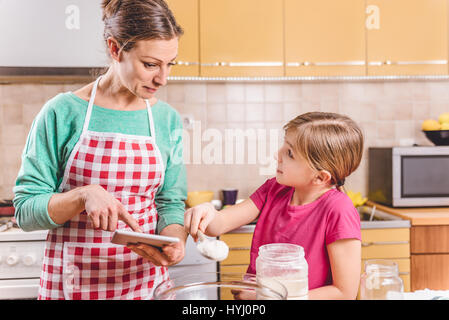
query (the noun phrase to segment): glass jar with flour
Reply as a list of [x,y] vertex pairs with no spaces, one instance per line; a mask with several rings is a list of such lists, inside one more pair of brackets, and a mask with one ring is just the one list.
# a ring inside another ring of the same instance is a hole
[[304,255],[304,249],[299,245],[284,243],[272,243],[259,247],[259,254],[256,260],[256,277],[258,282],[266,286],[270,287],[270,281],[278,281],[284,285],[287,289],[288,293],[287,299],[308,299],[308,265]]

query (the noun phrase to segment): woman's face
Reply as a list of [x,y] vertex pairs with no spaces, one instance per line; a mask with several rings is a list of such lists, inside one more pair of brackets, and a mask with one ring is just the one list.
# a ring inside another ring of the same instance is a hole
[[316,175],[316,170],[311,168],[305,158],[298,154],[293,152],[293,141],[294,135],[290,134],[287,132],[285,136],[283,144],[279,150],[277,156],[277,166],[276,179],[278,183],[288,186],[299,188],[310,186]]
[[178,48],[178,38],[176,37],[170,40],[161,40],[155,39],[138,41],[130,51],[122,53],[122,58],[118,66],[118,72],[121,80],[124,86],[135,95],[143,99],[148,99],[153,98],[157,90],[166,84],[170,70],[177,56]]

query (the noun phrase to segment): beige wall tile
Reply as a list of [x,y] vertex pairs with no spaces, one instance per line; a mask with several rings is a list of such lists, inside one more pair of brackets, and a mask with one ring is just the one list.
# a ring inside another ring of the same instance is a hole
[[43,105],[39,103],[24,103],[22,106],[22,111],[23,123],[27,125],[31,125],[34,120],[36,116],[40,111],[42,109]]
[[243,84],[237,83],[228,83],[225,85],[226,89],[226,101],[230,103],[242,103],[246,101],[245,98],[246,100],[245,88]]
[[240,122],[240,121],[244,122],[246,118],[246,108],[245,104],[241,103],[228,103],[227,106],[227,121],[230,122]]
[[265,111],[264,108],[264,104],[260,103],[247,103],[246,106],[246,121],[251,122],[264,121],[265,117],[264,116]]
[[226,87],[224,83],[209,83],[206,88],[207,90],[207,102],[210,103],[224,103],[226,100]]
[[168,103],[183,102],[185,101],[185,85],[180,83],[173,83],[168,86],[167,87],[167,101]]
[[284,103],[283,106],[283,118],[284,122],[287,122],[293,119],[302,113],[302,107],[301,103],[297,102],[295,103]]
[[264,101],[264,88],[263,84],[251,84],[251,83],[245,85],[245,98],[247,103],[263,103]]
[[[314,111],[339,112],[348,115],[360,124],[365,133],[366,149],[370,146],[391,146],[398,145],[401,139],[414,139],[416,143],[423,145],[431,145],[421,130],[421,122],[428,118],[436,119],[441,112],[449,112],[449,81],[445,80],[429,81],[311,82],[172,82],[158,92],[158,98],[166,101],[182,114],[190,114],[198,121],[202,131],[213,128],[222,134],[224,144],[225,130],[269,129],[278,128],[281,132],[278,139],[282,140],[282,126],[288,121],[305,112]],[[86,82],[69,84],[10,84],[0,85],[0,149],[9,151],[0,155],[0,165],[2,169],[0,184],[0,197],[12,196],[12,188],[20,163],[20,157],[31,123],[46,101],[61,92],[74,91],[88,83]],[[239,196],[247,197],[270,176],[260,175],[260,165],[251,165],[247,163],[230,165],[204,164],[200,153],[198,165],[188,164],[188,173],[189,189],[199,189],[212,188],[218,192],[221,188],[235,186],[239,188]],[[367,167],[365,155],[360,168],[348,179],[347,186],[362,193],[366,192]],[[190,160],[193,159],[193,136],[188,144]],[[244,160],[248,161],[248,150],[244,149]],[[209,141],[202,141],[200,151],[207,145]]]
[[207,108],[207,117],[208,125],[210,125],[216,123],[225,123],[227,120],[227,116],[226,103],[222,102],[217,102],[219,103],[208,103]]
[[283,89],[284,85],[282,84],[265,84],[264,87],[264,101],[267,102],[282,102],[283,100]]
[[20,104],[6,104],[2,106],[3,116],[2,123],[5,125],[19,125],[23,123],[23,114],[22,105]]
[[283,121],[283,104],[281,103],[265,103],[264,107],[264,111],[265,121]]
[[302,98],[302,85],[304,85],[305,84],[301,84],[293,83],[295,84],[289,83],[287,83],[283,85],[284,91],[283,95],[284,97],[284,102],[296,102],[301,100]]
[[207,101],[207,88],[206,84],[200,83],[194,83],[190,84],[186,83],[184,86],[185,102],[190,103],[206,103]]

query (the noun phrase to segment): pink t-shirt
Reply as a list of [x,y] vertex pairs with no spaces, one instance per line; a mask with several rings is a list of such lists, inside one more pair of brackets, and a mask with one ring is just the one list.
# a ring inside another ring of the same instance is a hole
[[256,273],[256,266],[255,262],[258,255],[258,250],[261,245],[272,243],[292,243],[302,246],[305,251],[305,257],[308,264],[309,288],[310,289],[332,284],[332,279],[329,259],[326,245],[338,240],[353,238],[361,240],[360,217],[351,200],[346,194],[335,189],[329,190],[318,199],[311,203],[305,205],[295,206],[289,205],[294,192],[294,188],[277,183],[276,177],[268,180],[249,197],[260,211],[253,237],[251,249],[251,258],[247,273]]

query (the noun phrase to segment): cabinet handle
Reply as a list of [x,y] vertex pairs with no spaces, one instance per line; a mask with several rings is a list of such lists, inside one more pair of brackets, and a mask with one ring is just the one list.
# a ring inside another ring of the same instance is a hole
[[408,241],[396,241],[386,242],[382,242],[378,241],[380,242],[362,242],[362,247],[366,247],[376,245],[388,245],[403,244],[407,244],[410,242]]
[[333,62],[312,62],[306,61],[304,62],[289,62],[285,65],[292,67],[311,66],[361,66],[365,65],[365,61],[353,61]]
[[443,65],[448,64],[448,60],[434,60],[414,61],[395,61],[388,60],[384,61],[372,61],[367,64],[371,66],[394,65]]
[[215,67],[219,66],[240,67],[281,67],[285,64],[282,62],[216,62],[212,63],[201,63],[201,66],[208,66]]
[[198,62],[192,62],[180,61],[176,61],[175,64],[178,65],[188,66],[193,65],[200,65],[200,63]]
[[231,247],[228,249],[233,250],[249,250],[252,248],[248,247]]

